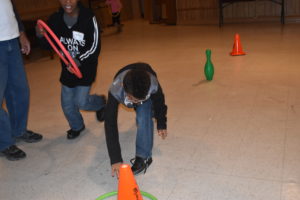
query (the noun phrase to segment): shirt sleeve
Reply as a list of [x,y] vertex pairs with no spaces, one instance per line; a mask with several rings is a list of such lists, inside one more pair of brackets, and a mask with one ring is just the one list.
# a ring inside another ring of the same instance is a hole
[[89,59],[98,59],[99,51],[100,53],[101,42],[100,37],[98,24],[95,16],[94,15],[91,21],[90,19],[91,23],[89,27],[91,28],[88,32],[91,34],[87,35],[87,38],[91,38],[91,41],[88,42],[88,46],[84,52],[83,51],[79,57],[79,60],[82,62]]
[[151,95],[151,99],[153,104],[154,110],[154,116],[157,122],[157,128],[158,130],[167,129],[167,107],[165,104],[165,98],[162,90],[160,85],[159,84],[157,92]]
[[119,162],[123,162],[122,156],[121,153],[121,149],[119,141],[119,136],[117,120],[118,114],[118,110],[119,102],[115,98],[109,91],[107,104],[105,110],[105,131],[106,141],[108,152],[110,158],[111,164],[114,164]]

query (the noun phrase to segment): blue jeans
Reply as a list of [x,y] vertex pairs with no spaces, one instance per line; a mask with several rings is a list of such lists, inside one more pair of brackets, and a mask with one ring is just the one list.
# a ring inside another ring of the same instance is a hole
[[152,103],[151,99],[148,99],[148,100],[144,102],[135,109],[136,113],[137,132],[136,141],[136,156],[138,156],[145,159],[152,156],[153,140],[153,130],[152,109]]
[[97,111],[104,107],[105,103],[102,98],[98,95],[91,95],[89,94],[90,90],[90,86],[79,86],[72,88],[62,85],[61,96],[61,105],[65,116],[72,130],[77,131],[83,128],[84,127],[84,123],[80,110],[93,111]]
[[[20,49],[18,38],[6,41],[0,41],[0,104],[1,102],[0,110],[0,150],[3,150],[11,145],[15,144],[15,137],[22,135],[26,130],[27,122],[28,118],[29,102],[29,89]],[[1,107],[5,99],[7,111]]]

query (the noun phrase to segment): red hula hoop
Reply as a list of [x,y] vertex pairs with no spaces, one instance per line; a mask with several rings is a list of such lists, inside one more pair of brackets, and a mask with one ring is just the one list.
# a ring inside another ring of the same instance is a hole
[[[82,78],[82,75],[77,65],[73,59],[57,37],[54,33],[48,26],[46,23],[39,19],[37,22],[38,26],[48,31],[43,33],[44,36],[47,40],[53,49],[59,56],[66,65],[68,70],[72,73],[76,75],[78,78]],[[62,51],[63,52],[60,52],[52,41],[47,33],[48,32]]]

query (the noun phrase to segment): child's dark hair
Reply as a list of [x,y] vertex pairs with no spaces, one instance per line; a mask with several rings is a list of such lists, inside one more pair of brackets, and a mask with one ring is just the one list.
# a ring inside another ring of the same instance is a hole
[[140,69],[133,69],[126,73],[126,74],[123,81],[123,84],[125,92],[140,100],[145,99],[148,93],[151,83],[150,75],[149,75],[147,71]]

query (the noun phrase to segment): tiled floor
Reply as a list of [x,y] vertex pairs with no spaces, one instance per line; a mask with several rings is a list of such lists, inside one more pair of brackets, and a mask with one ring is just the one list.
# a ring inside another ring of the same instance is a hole
[[[139,61],[148,62],[156,70],[165,93],[168,106],[168,127],[169,135],[166,140],[161,140],[156,134],[153,155],[154,162],[145,174],[135,177],[141,190],[149,192],[161,200],[300,200],[300,24],[287,24],[283,27],[278,23],[226,25],[221,29],[217,26],[175,26],[151,25],[143,21],[130,21],[125,24],[122,34],[114,34],[112,30],[105,30],[102,39],[102,46],[98,76],[93,88],[94,93],[106,93],[114,75],[118,69],[127,64]],[[60,85],[58,81],[60,69],[58,59],[52,60],[44,58],[26,65],[31,89],[31,104],[29,122],[29,128],[44,134],[44,140],[36,144],[19,143],[20,147],[25,150],[28,156],[25,160],[13,162],[0,158],[0,200],[93,200],[103,194],[117,189],[118,179],[110,177],[110,166],[106,148],[103,124],[96,122],[94,113],[83,112],[87,129],[77,141],[67,141],[65,131],[69,129],[60,107]],[[135,121],[133,112],[120,108],[119,122],[120,138],[124,158],[127,163],[134,155]],[[206,59],[205,49],[212,49],[212,59],[215,69],[214,81],[205,82],[203,70]],[[232,49],[235,32],[239,33],[246,56],[233,57],[228,55]]]

